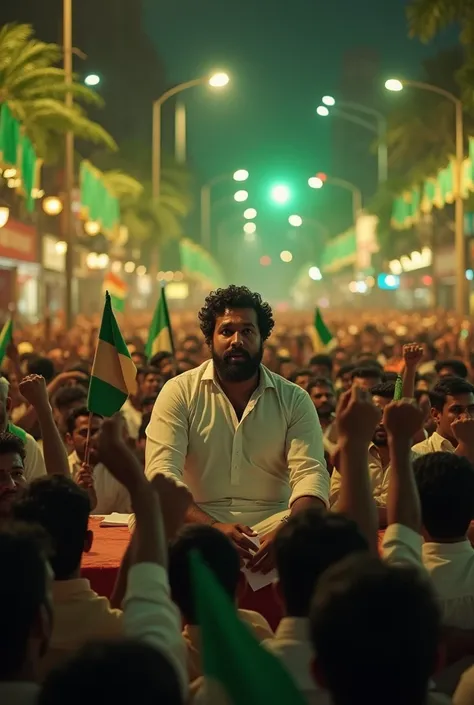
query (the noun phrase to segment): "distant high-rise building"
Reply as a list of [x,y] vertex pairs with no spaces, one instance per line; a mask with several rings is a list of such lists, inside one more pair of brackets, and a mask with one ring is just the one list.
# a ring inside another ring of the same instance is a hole
[[[374,194],[377,186],[377,157],[375,148],[376,134],[345,119],[333,117],[333,170],[335,175],[348,180],[357,185],[362,191],[365,202]],[[376,121],[369,116],[342,106],[343,101],[356,102],[372,108],[377,108],[377,96],[381,93],[377,84],[379,65],[378,56],[373,50],[362,47],[349,50],[343,58],[341,79],[336,97],[342,111],[355,114],[376,126]]]

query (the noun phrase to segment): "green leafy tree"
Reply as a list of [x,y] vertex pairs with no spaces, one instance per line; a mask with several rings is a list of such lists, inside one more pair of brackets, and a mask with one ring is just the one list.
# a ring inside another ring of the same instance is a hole
[[[38,155],[49,161],[56,152],[57,136],[71,130],[77,138],[115,149],[116,145],[113,139],[101,125],[88,119],[83,104],[101,105],[102,101],[99,95],[74,79],[71,85],[67,87],[64,70],[58,66],[62,59],[62,50],[60,46],[43,42],[34,37],[33,27],[26,24],[13,24],[0,27],[0,103],[7,103],[14,117],[20,121],[34,145]],[[68,89],[73,94],[74,103],[72,107],[66,107],[65,98]]]

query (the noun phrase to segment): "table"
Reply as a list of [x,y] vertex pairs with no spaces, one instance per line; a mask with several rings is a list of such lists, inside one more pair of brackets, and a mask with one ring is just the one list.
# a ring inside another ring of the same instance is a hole
[[[81,575],[90,581],[92,589],[102,596],[110,597],[112,593],[122,558],[127,548],[130,538],[130,533],[127,527],[100,527],[101,518],[91,517],[89,521],[89,528],[93,531],[94,535],[91,551],[83,555]],[[244,609],[253,610],[263,615],[269,623],[272,629],[276,629],[282,616],[282,608],[277,600],[272,584],[254,593],[246,584],[245,579],[242,575],[242,583],[239,589],[239,606]]]

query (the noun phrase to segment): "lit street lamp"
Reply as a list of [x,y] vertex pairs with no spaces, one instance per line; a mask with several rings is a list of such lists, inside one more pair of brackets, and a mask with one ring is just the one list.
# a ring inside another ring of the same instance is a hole
[[289,201],[291,195],[289,187],[285,185],[280,184],[273,187],[271,191],[271,196],[274,201],[279,204],[284,204]]
[[294,227],[299,227],[303,224],[303,220],[300,215],[293,214],[295,215],[290,215],[288,219],[289,224]]
[[0,228],[2,228],[7,224],[9,217],[9,207],[7,206],[0,206]]
[[338,177],[329,176],[321,173],[308,179],[308,185],[314,189],[319,189],[323,187],[325,183],[340,187],[351,192],[352,196],[352,201],[353,219],[355,225],[358,217],[362,209],[362,194],[360,189],[354,184]]
[[179,84],[169,89],[153,102],[153,118],[152,141],[152,191],[154,199],[158,199],[160,195],[161,177],[161,109],[163,104],[170,98],[190,88],[207,84],[214,88],[222,88],[227,85],[230,79],[228,75],[222,72],[218,72],[211,75],[202,77]]
[[[335,98],[332,96],[323,96],[322,101],[323,105],[319,106],[316,111],[319,116],[326,117],[331,114],[356,124],[376,134],[378,138],[378,177],[379,183],[386,182],[388,175],[387,121],[380,111],[353,101],[337,101],[337,107]],[[359,116],[345,111],[344,108],[361,112],[375,119],[376,124],[364,119]],[[339,106],[343,107],[342,111]],[[328,108],[332,108],[331,112]]]
[[392,78],[385,82],[385,89],[394,92],[401,92],[405,86],[417,88],[438,94],[449,100],[454,104],[455,112],[455,202],[455,245],[456,265],[455,294],[456,312],[460,315],[465,315],[467,300],[467,294],[465,273],[466,269],[466,258],[464,230],[464,205],[462,197],[462,178],[464,154],[463,104],[461,100],[452,93],[435,85],[413,80],[401,80]]
[[237,202],[244,202],[248,199],[249,193],[245,190],[238,190],[234,195],[234,200]]
[[85,85],[90,87],[94,87],[100,84],[101,80],[99,75],[95,74],[90,74],[85,77],[84,81]]
[[244,218],[248,220],[251,220],[257,217],[257,210],[254,208],[247,208],[244,212]]
[[201,241],[203,246],[210,252],[211,244],[211,191],[214,186],[222,182],[232,179],[237,182],[245,182],[249,177],[249,172],[245,169],[238,169],[231,175],[227,173],[219,175],[213,178],[201,187],[201,199],[200,197],[201,207],[200,211],[201,219]]

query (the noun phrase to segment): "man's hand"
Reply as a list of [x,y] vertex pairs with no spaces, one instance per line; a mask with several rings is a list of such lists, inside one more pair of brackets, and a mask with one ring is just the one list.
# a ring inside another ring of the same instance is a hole
[[236,548],[242,560],[250,560],[253,554],[257,549],[255,543],[249,540],[248,536],[256,537],[258,535],[249,527],[239,523],[235,524],[229,523],[222,523],[216,522],[212,526],[225,534],[232,542]]
[[144,476],[143,470],[137,458],[123,440],[122,426],[123,420],[119,414],[115,416],[104,420],[97,441],[98,458],[107,468],[115,478],[119,482],[132,494],[135,489],[142,484],[148,484]]
[[159,495],[165,529],[168,541],[172,540],[184,523],[186,514],[193,501],[192,495],[184,485],[180,485],[172,479],[162,474],[156,474],[150,483],[154,490]]
[[94,486],[93,474],[93,470],[91,466],[83,463],[77,475],[76,480],[76,484],[87,492],[91,506],[89,511],[93,512],[97,505],[97,498]]
[[253,572],[260,572],[267,575],[275,567],[273,545],[277,532],[280,527],[276,527],[278,528],[263,536],[260,543],[260,547],[248,564],[248,568]]
[[402,440],[410,442],[423,426],[424,416],[423,411],[412,401],[408,399],[402,399],[402,400],[390,403],[384,410],[384,425],[387,431],[389,437],[394,439],[395,441]]
[[474,446],[474,419],[467,417],[465,418],[458,419],[451,424],[451,428],[456,439],[460,445],[471,448]]
[[368,445],[371,442],[375,429],[381,418],[381,412],[379,408],[374,405],[371,394],[354,385],[351,389],[342,395],[336,413],[336,420],[338,431],[338,437],[339,441],[346,440],[354,440]]
[[22,380],[19,385],[19,390],[21,394],[30,405],[37,411],[43,411],[50,408],[48,393],[44,377],[37,375],[29,375]]
[[405,363],[406,368],[416,369],[420,363],[423,356],[423,347],[416,343],[411,343],[403,346],[403,359]]

